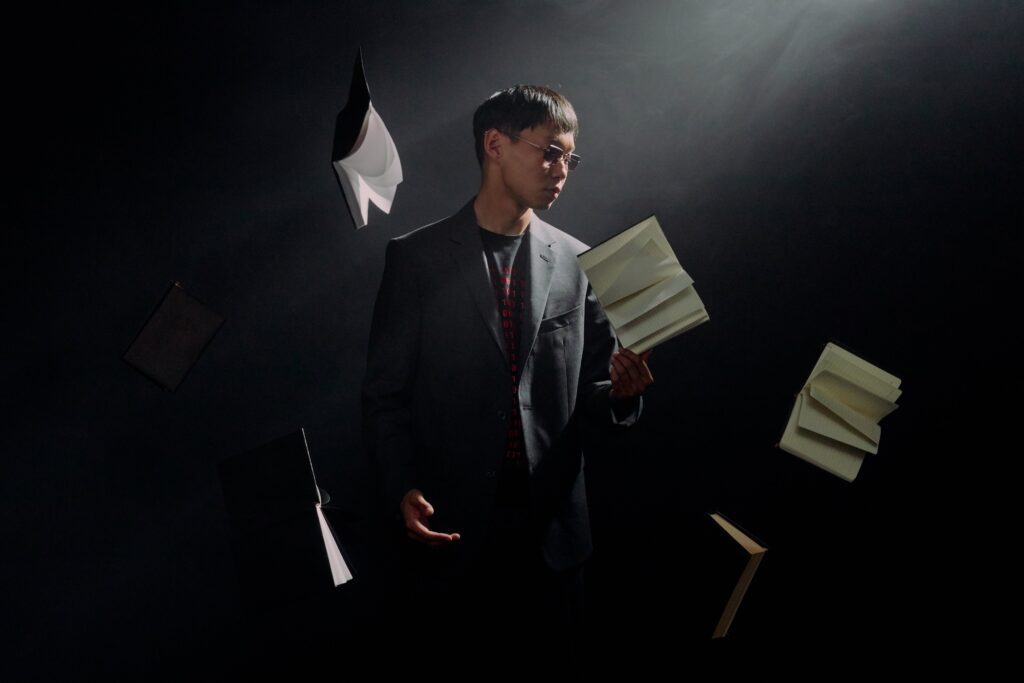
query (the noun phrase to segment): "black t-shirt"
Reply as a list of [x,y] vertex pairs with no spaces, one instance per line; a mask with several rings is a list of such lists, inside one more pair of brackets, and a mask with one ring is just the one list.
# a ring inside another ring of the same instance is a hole
[[522,360],[519,353],[522,326],[529,299],[528,272],[525,256],[528,250],[520,248],[527,233],[515,236],[502,235],[480,228],[480,234],[499,313],[512,385],[512,409],[507,417],[507,435],[505,452],[498,478],[498,501],[505,507],[521,507],[525,505],[528,488],[528,462],[526,456],[518,397],[518,386]]

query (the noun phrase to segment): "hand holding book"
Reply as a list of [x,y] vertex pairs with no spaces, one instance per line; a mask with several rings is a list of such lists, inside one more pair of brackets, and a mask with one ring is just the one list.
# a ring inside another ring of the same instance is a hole
[[613,399],[629,399],[640,396],[654,380],[647,362],[651,354],[651,349],[639,355],[628,349],[624,348],[616,351],[611,360],[610,375],[612,384],[609,396]]

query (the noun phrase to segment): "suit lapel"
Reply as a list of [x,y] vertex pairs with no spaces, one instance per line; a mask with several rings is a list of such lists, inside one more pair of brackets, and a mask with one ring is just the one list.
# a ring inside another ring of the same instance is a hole
[[523,322],[520,345],[523,352],[521,357],[525,361],[529,357],[538,333],[541,318],[545,309],[551,285],[553,272],[557,261],[556,253],[550,246],[554,241],[547,225],[534,214],[527,232],[527,241],[521,248],[528,248],[528,280],[530,291],[530,303]]
[[506,353],[501,332],[500,321],[495,292],[489,278],[472,200],[453,217],[450,233],[450,238],[452,245],[452,254],[457,264],[464,283],[468,288],[480,315],[492,338],[503,360],[507,362]]
[[[450,232],[453,257],[457,263],[461,276],[473,299],[483,322],[487,328],[503,360],[507,363],[507,356],[502,334],[500,317],[493,286],[489,278],[472,200],[453,217]],[[541,318],[545,309],[557,256],[550,246],[554,241],[546,223],[534,215],[526,234],[526,238],[520,248],[528,250],[526,263],[530,293],[530,304],[525,312],[519,345],[524,351],[522,359],[528,358],[537,335]]]

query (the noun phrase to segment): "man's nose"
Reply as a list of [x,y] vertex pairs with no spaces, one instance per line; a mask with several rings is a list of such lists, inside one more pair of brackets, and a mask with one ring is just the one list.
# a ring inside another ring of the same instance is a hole
[[553,176],[559,179],[567,177],[568,173],[568,159],[561,157],[551,164],[551,172]]

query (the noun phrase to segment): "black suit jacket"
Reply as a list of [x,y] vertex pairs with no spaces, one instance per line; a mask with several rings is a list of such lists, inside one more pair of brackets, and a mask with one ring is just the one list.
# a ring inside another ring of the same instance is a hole
[[[495,508],[497,479],[512,407],[512,386],[495,295],[487,270],[472,200],[454,215],[388,242],[385,269],[374,310],[363,390],[364,437],[378,468],[388,515],[396,515],[405,492],[418,487],[436,511],[428,521],[432,529],[462,534],[453,545],[452,572],[477,551],[490,528]],[[641,413],[642,399],[622,421],[613,417],[609,396],[609,363],[618,341],[575,256],[587,246],[534,215],[520,249],[528,249],[529,302],[521,331],[519,397],[525,448],[530,470],[530,509],[547,564],[558,571],[583,563],[592,549],[583,471],[582,429],[586,418],[597,423],[631,425]]]

